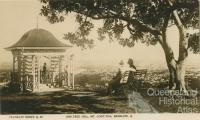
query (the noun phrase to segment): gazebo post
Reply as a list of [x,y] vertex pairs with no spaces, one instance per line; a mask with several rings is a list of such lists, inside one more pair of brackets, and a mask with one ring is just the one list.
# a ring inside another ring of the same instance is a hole
[[74,54],[70,55],[70,74],[72,81],[72,88],[74,91],[74,64],[73,59],[74,55],[72,55]]
[[[61,79],[61,76],[60,76],[63,71],[62,70],[63,62],[62,64],[64,56],[62,55],[60,55],[59,60],[59,79]],[[61,82],[62,86],[65,84],[65,81],[66,80],[62,81],[62,84]]]
[[60,75],[61,71],[61,61],[62,59],[60,55],[59,58],[59,64],[58,62],[59,66],[58,71],[59,81],[61,78],[61,73]]
[[53,81],[54,77],[53,73],[54,73],[52,62],[52,56],[50,56],[50,69],[52,73],[51,74],[51,79],[50,84],[53,85],[54,79]]
[[22,63],[21,61],[22,65],[22,88],[24,93],[26,89],[25,73],[25,69],[24,58],[26,56],[24,56],[22,51]]
[[36,59],[37,64],[36,68],[37,70],[37,74],[36,72],[37,79],[35,83],[36,89],[39,90],[40,90],[40,56],[38,54],[36,57],[37,61]]
[[23,91],[22,87],[23,89],[22,82],[22,55],[20,50],[18,53],[18,57],[17,55],[18,59],[17,57],[18,61],[18,81],[20,84],[20,90]]
[[38,79],[37,83],[38,81],[37,86],[39,91],[40,90],[40,86],[39,88],[41,76],[40,73],[40,60],[41,56],[38,56]]
[[56,73],[55,68],[56,70],[55,66],[56,68],[55,64],[53,64],[55,58],[52,56],[49,58],[51,59],[51,63],[49,64],[51,64],[52,74],[51,85],[52,83],[54,87],[55,79],[55,71]]
[[35,55],[33,55],[32,58],[32,70],[33,82],[33,91],[35,91]]
[[67,84],[69,88],[70,86],[70,79],[71,74],[71,70],[70,66],[71,68],[69,56],[67,57],[68,65],[68,77]]
[[16,62],[15,59],[15,55],[13,53],[13,73],[15,73],[15,66]]

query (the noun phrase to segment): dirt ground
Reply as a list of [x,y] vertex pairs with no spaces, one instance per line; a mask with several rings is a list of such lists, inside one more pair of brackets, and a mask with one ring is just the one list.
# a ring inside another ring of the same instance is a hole
[[58,91],[56,92],[35,93],[23,94],[18,94],[2,95],[1,98],[1,114],[58,114],[79,113],[135,113],[135,109],[128,107],[128,99],[124,97],[122,97],[106,96],[105,94],[94,92],[89,92],[67,91]]

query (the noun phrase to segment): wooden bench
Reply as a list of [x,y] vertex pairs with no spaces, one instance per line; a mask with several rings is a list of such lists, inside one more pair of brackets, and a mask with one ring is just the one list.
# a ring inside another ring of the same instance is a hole
[[[147,69],[138,69],[140,70],[135,70],[137,71],[133,72],[133,76],[132,81],[135,80],[143,80],[141,79],[145,80],[146,78],[147,73]],[[120,83],[124,84],[128,82],[129,72],[130,71],[126,71],[122,76],[122,78],[120,82]]]
[[124,73],[120,82],[122,85],[122,87],[124,94],[127,94],[127,90],[131,90],[130,89],[137,91],[136,87],[137,88],[143,87],[143,84],[146,78],[147,74],[147,69],[138,69],[140,70],[135,70],[137,71],[133,72],[133,78],[128,80],[129,75],[129,71],[127,71]]
[[[147,69],[138,69],[140,70],[135,70],[137,71],[133,72],[133,78],[129,79],[128,76],[129,78],[129,72],[131,71],[127,71],[122,74],[122,78],[121,79],[117,85],[117,90],[115,86],[113,89],[113,83],[109,84],[108,85],[108,93],[111,95],[114,89],[115,93],[120,94],[120,93],[127,94],[130,89],[132,90],[136,90],[135,88],[137,87],[134,87],[140,85],[141,87],[142,83],[142,81],[146,79],[147,71]],[[140,81],[141,81],[141,82],[137,82]]]

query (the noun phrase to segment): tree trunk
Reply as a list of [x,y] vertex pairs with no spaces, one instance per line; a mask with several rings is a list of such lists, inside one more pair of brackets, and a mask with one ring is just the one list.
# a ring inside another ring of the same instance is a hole
[[162,31],[162,37],[160,37],[160,43],[164,51],[165,55],[166,61],[170,75],[169,84],[169,89],[175,89],[178,85],[179,87],[179,83],[177,79],[177,66],[176,68],[177,62],[174,57],[174,53],[172,49],[167,40],[167,36],[166,34],[168,22],[166,18],[165,25],[165,26]]
[[[170,15],[170,13],[168,17],[166,17],[162,31],[162,38],[160,39],[160,43],[163,49],[165,54],[166,60],[170,75],[169,86],[170,89],[176,89],[182,91],[183,89],[184,93],[187,93],[185,82],[185,66],[186,58],[188,57],[188,53],[187,49],[188,45],[188,38],[186,38],[186,35],[185,28],[182,23],[178,14],[176,10],[174,10],[171,14],[174,20],[179,32],[179,53],[178,60],[175,60],[173,51],[169,44],[167,40],[166,33],[169,19]],[[169,0],[168,1],[170,6],[173,6],[173,3]]]
[[177,64],[177,73],[176,71],[178,81],[180,81],[180,90],[183,90],[184,92],[184,93],[188,94],[186,89],[185,80],[185,63],[188,56],[188,50],[187,52],[188,42],[188,38],[186,38],[186,34],[183,26],[181,25],[182,26],[178,26],[179,32],[179,56]]
[[[184,25],[182,23],[178,14],[177,10],[175,10],[172,12],[172,16],[177,27],[179,32],[179,54],[177,62],[174,58],[173,53],[173,52],[169,46],[166,39],[166,29],[164,32],[162,38],[163,36],[163,48],[165,52],[167,62],[170,73],[170,78],[171,84],[175,83],[175,88],[182,91],[183,89],[184,93],[188,94],[186,89],[185,80],[185,65],[186,59],[188,56],[188,50],[187,52],[188,44],[188,38],[186,38],[186,34]],[[169,0],[168,1],[169,5],[172,6],[173,6],[173,3]],[[170,56],[171,52],[173,54]]]
[[169,87],[170,89],[183,90],[186,94],[187,92],[185,82],[185,65],[186,59],[188,55],[187,54],[187,45],[185,44],[187,40],[185,37],[185,34],[183,34],[184,32],[180,34],[179,51],[179,59],[177,60],[175,60],[173,51],[169,44],[168,43],[164,34],[163,37],[163,41],[162,47],[164,51],[168,68],[170,75],[169,83]]
[[178,82],[179,86],[176,88],[179,90],[183,90],[185,94],[186,93],[187,93],[185,82],[185,63],[184,65],[185,61],[186,60],[182,61],[182,62],[177,64],[177,68],[176,72],[177,76],[177,79],[179,83]]
[[186,94],[187,92],[185,82],[185,63],[187,56],[186,54],[183,59],[177,61],[175,60],[173,52],[170,46],[169,47],[167,43],[165,43],[163,47],[165,55],[168,68],[170,74],[169,85],[169,89],[183,90]]
[[174,57],[174,54],[171,48],[167,42],[164,42],[162,47],[163,47],[166,59],[166,61],[170,75],[169,84],[169,89],[175,89],[180,85],[177,79],[177,69],[176,65],[177,67],[177,62]]
[[169,89],[175,89],[176,88],[176,84],[177,83],[176,79],[177,81],[176,76],[176,71],[172,66],[168,65],[168,69],[170,74],[169,85]]

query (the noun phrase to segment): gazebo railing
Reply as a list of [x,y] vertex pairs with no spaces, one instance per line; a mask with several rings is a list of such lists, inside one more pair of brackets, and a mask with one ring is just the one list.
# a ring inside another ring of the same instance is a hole
[[65,73],[64,72],[58,73],[60,72],[51,71],[47,71],[44,75],[41,71],[41,84],[45,84],[51,87],[51,86],[56,87],[62,87],[64,85],[63,81],[66,81],[67,77]]
[[40,79],[37,74],[35,77],[35,81],[34,82],[34,78],[32,74],[28,74],[20,75],[19,72],[11,72],[11,79],[12,87],[17,88],[17,91],[28,91],[33,92],[35,90],[39,89],[39,84],[45,84],[49,86],[50,87],[61,87],[65,85],[67,80],[68,79],[66,74],[64,72],[58,73],[60,72],[51,71],[47,71],[45,75],[43,75],[41,71],[40,75],[41,73]]
[[23,91],[33,91],[33,75],[25,74],[27,75],[20,75],[19,72],[11,72],[11,81],[12,87],[16,88],[16,90],[20,90],[21,89]]
[[33,75],[25,75],[24,78],[23,82],[24,80],[24,88],[27,92],[27,89],[29,91],[33,91],[33,85],[34,87],[33,82]]

